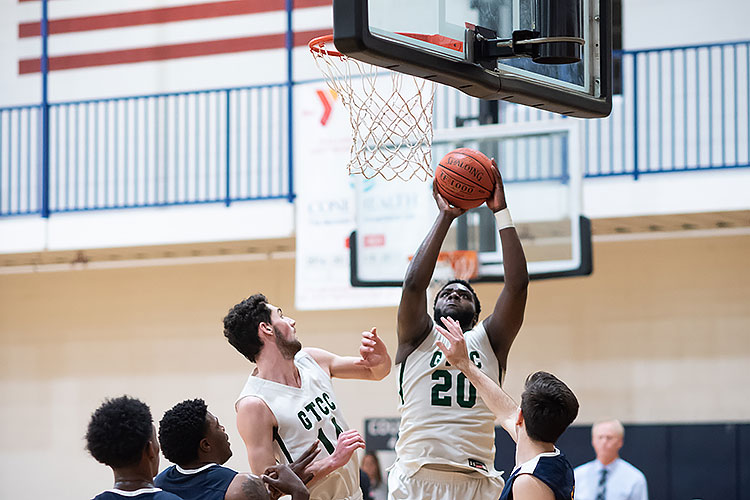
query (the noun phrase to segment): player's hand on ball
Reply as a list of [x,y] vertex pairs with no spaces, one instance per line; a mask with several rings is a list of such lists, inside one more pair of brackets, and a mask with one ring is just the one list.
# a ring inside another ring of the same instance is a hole
[[439,325],[435,325],[438,332],[449,341],[449,345],[445,345],[442,341],[437,342],[438,348],[442,351],[449,363],[461,370],[468,366],[470,362],[463,332],[458,322],[449,317],[442,317],[441,320],[445,327]]
[[454,219],[464,214],[467,210],[450,205],[445,199],[437,190],[437,185],[433,180],[433,196],[435,199],[440,212]]
[[492,160],[493,170],[495,174],[495,186],[492,193],[486,202],[487,207],[491,209],[494,213],[507,208],[502,178],[494,158]]

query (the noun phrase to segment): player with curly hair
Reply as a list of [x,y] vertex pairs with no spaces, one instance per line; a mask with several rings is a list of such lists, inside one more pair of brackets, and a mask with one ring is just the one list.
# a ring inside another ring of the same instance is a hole
[[276,462],[292,463],[313,443],[321,442],[322,449],[318,459],[307,468],[314,478],[308,483],[311,498],[318,500],[361,500],[358,449],[364,448],[364,440],[356,430],[348,428],[332,385],[331,377],[381,380],[390,372],[391,360],[386,348],[374,329],[363,333],[358,357],[339,356],[321,349],[304,348],[296,335],[296,321],[284,315],[280,307],[269,304],[264,294],[255,294],[234,306],[224,319],[224,335],[230,343],[251,362],[256,363],[256,369],[249,377],[235,404],[238,430],[246,446],[250,467],[257,475]]
[[153,481],[159,467],[159,446],[150,409],[146,404],[137,399],[126,396],[106,400],[92,415],[85,435],[87,449],[96,460],[110,467],[114,474],[114,487],[96,496],[93,500],[182,500],[178,496],[155,487]]
[[[266,483],[283,494],[290,494],[293,500],[308,500],[309,494],[301,479],[287,466],[278,466],[287,470],[268,469],[262,477],[245,473],[239,473],[222,465],[232,456],[228,435],[216,416],[211,413],[202,399],[184,400],[166,411],[159,424],[159,439],[164,456],[175,464],[161,472],[153,481],[157,487],[178,495],[184,500],[266,500],[270,498]],[[302,475],[305,467],[316,455],[314,447],[295,467]]]

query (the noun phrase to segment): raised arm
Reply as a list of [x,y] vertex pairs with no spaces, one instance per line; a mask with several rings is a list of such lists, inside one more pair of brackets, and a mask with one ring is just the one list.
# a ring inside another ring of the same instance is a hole
[[502,249],[504,272],[504,286],[497,300],[492,314],[485,319],[483,323],[493,349],[502,369],[507,366],[507,357],[511,346],[523,322],[529,280],[526,259],[517,231],[513,226],[504,227],[510,218],[507,207],[502,179],[496,164],[493,158],[493,166],[495,167],[496,185],[491,197],[486,204],[498,217],[498,226]]
[[445,327],[436,326],[439,332],[449,341],[450,346],[438,341],[437,346],[445,355],[449,363],[463,372],[472,385],[476,388],[477,392],[490,409],[513,440],[517,440],[515,425],[518,410],[518,406],[508,394],[490,378],[486,375],[469,359],[463,332],[459,323],[451,318],[443,317],[442,321]]
[[424,339],[428,334],[432,326],[432,321],[427,312],[427,301],[426,292],[431,280],[442,244],[454,219],[463,214],[465,210],[451,206],[437,191],[433,183],[433,195],[439,209],[439,213],[432,227],[415,254],[408,266],[404,280],[397,318],[398,349],[396,355],[396,364],[401,363]]
[[351,379],[380,380],[387,376],[391,368],[391,358],[384,343],[377,334],[375,327],[368,332],[363,332],[359,351],[361,357],[347,356],[340,356],[318,348],[305,348],[306,352],[311,355],[316,362],[333,377]]

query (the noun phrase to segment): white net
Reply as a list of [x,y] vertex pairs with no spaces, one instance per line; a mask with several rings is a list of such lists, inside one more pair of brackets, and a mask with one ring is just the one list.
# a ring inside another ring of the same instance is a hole
[[329,87],[338,94],[349,113],[352,135],[352,142],[349,162],[347,166],[349,174],[360,174],[369,179],[379,175],[387,180],[417,178],[423,181],[431,177],[432,113],[434,94],[434,82],[381,68],[348,57],[333,49],[332,35],[312,40],[309,45],[317,65],[326,77]]

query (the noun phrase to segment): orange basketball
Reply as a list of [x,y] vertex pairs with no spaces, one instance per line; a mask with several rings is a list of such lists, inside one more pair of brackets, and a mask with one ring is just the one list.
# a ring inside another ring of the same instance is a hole
[[464,209],[468,209],[478,207],[488,199],[495,187],[494,168],[490,159],[481,152],[467,148],[459,148],[448,153],[440,161],[436,169],[435,178],[438,193],[452,205]]

